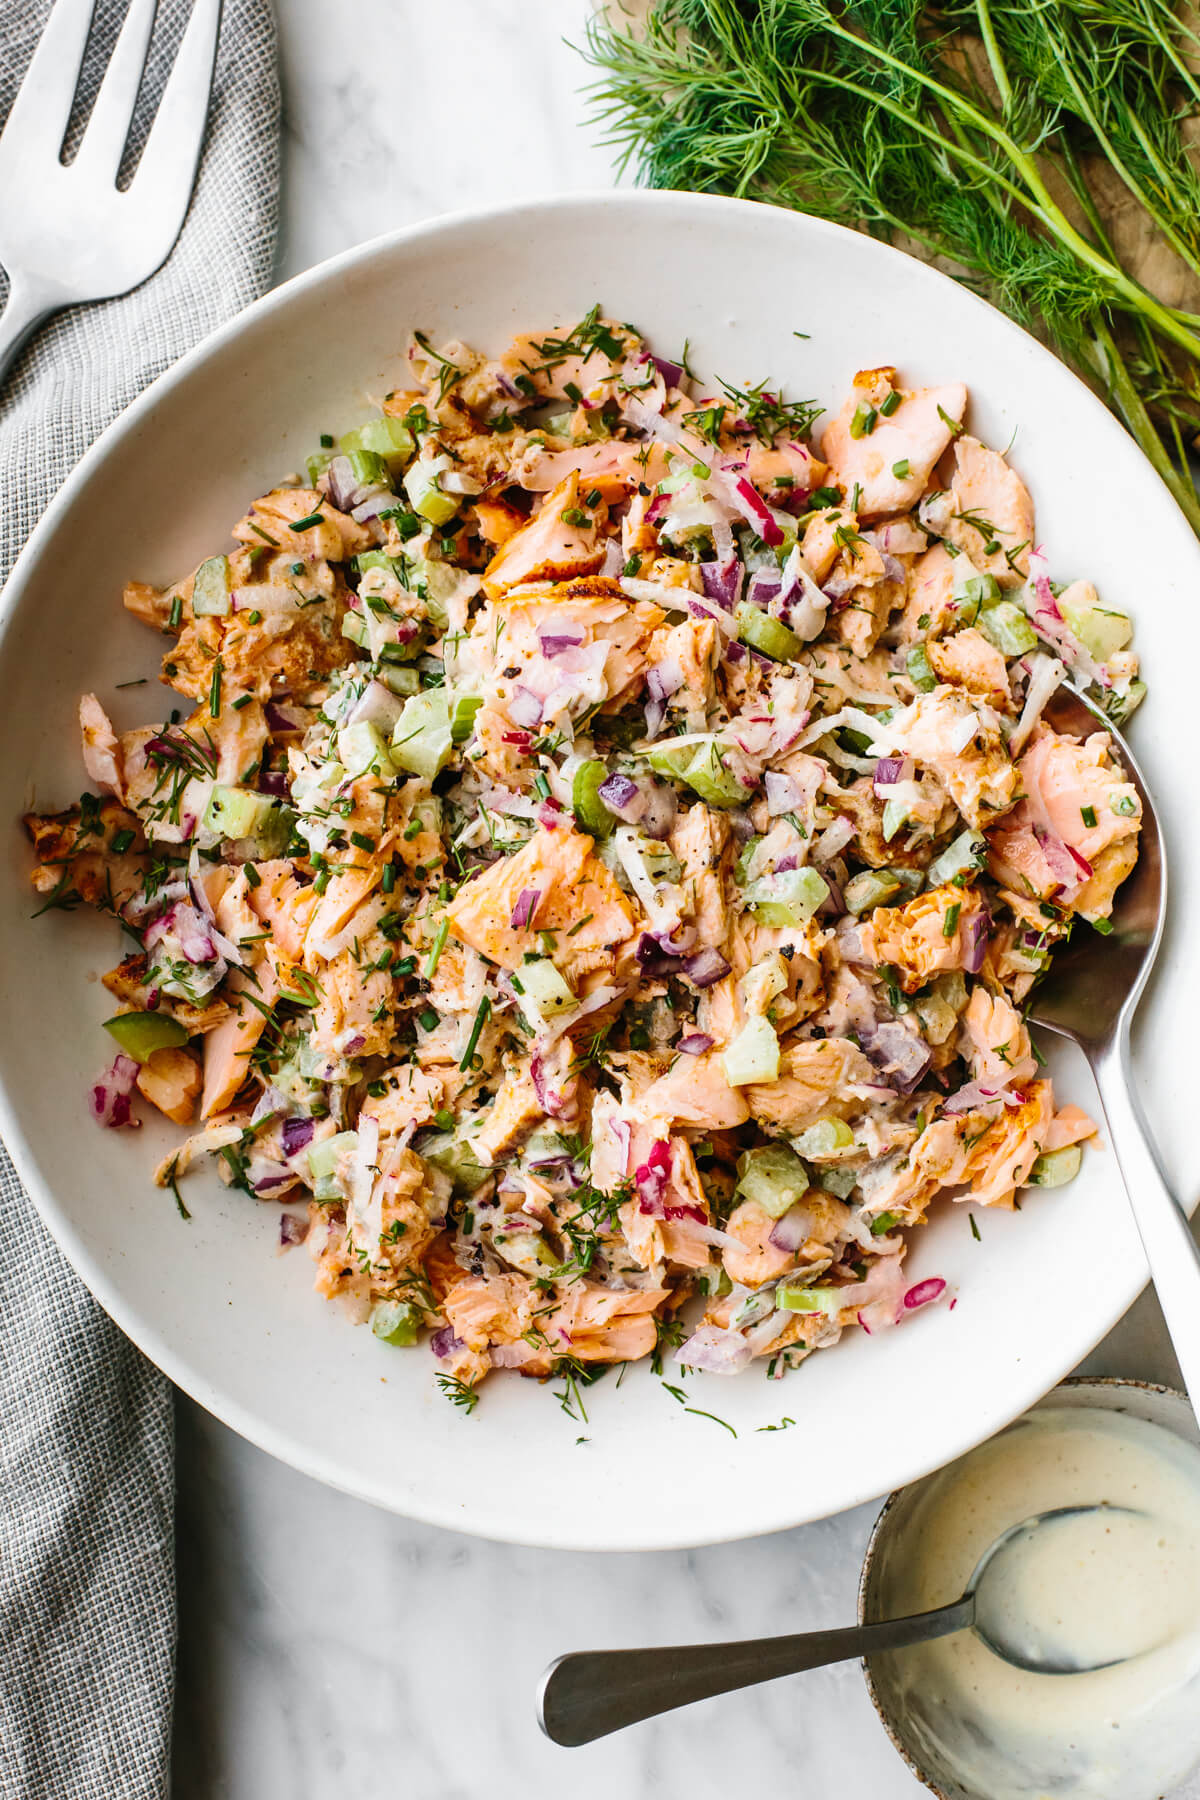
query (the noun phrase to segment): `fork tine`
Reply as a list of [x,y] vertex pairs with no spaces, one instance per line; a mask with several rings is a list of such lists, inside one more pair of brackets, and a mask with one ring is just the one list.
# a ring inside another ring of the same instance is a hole
[[219,34],[222,0],[196,0],[128,194],[148,210],[164,237],[170,235],[162,254],[166,256],[181,226],[187,210],[204,137]]
[[56,0],[7,118],[0,141],[6,155],[19,155],[23,162],[33,157],[58,157],[65,137],[92,22],[95,0]]
[[158,0],[132,0],[95,101],[76,159],[82,165],[84,157],[95,175],[116,177],[129,131],[142,79]]

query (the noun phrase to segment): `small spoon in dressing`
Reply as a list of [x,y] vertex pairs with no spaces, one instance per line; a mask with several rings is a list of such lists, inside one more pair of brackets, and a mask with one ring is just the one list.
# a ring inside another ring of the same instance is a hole
[[1012,1578],[1014,1558],[1028,1552],[1038,1535],[1073,1518],[1102,1513],[1112,1518],[1136,1516],[1131,1509],[1104,1505],[1059,1507],[1028,1518],[1001,1534],[981,1557],[963,1596],[931,1612],[869,1625],[723,1644],[570,1653],[555,1660],[544,1673],[538,1692],[538,1721],[546,1736],[570,1748],[695,1701],[841,1661],[905,1647],[972,1628],[989,1648],[1013,1665],[1033,1673],[1051,1675],[1083,1673],[1127,1660],[1125,1655],[1080,1663],[1046,1647],[1039,1652],[1019,1610],[1006,1603],[1006,1575]]

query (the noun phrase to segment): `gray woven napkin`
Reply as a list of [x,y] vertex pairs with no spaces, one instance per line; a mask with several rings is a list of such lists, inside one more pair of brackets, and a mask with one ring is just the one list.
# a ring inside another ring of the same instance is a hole
[[[108,1319],[62,1259],[0,1148],[0,1800],[150,1800],[167,1792],[175,1633],[172,1410],[169,1385]],[[225,0],[215,92],[198,184],[180,240],[164,268],[130,296],[62,313],[39,330],[0,392],[0,578],[4,578],[40,513],[92,439],[160,372],[265,289],[271,280],[278,193],[278,91],[270,0]],[[9,0],[0,6],[0,119],[6,116],[49,9],[49,0]],[[151,101],[189,11],[188,0],[161,0],[145,91]],[[99,0],[94,35],[79,90],[85,105],[125,10],[125,0]]]

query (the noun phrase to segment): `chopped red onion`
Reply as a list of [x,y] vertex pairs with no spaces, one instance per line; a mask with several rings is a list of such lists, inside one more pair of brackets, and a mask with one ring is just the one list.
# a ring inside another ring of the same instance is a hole
[[744,572],[741,564],[736,557],[729,557],[716,562],[698,564],[705,596],[731,611],[735,609],[738,602]]
[[678,1052],[690,1056],[700,1056],[713,1047],[714,1039],[706,1033],[696,1032],[679,1039],[675,1047]]
[[880,785],[889,786],[894,785],[904,778],[905,757],[897,756],[880,757],[876,763],[873,778],[873,786],[877,789]]
[[519,727],[533,729],[541,723],[543,712],[542,701],[538,695],[528,688],[518,684],[514,689],[508,705],[508,715],[513,724]]
[[285,1248],[301,1244],[305,1241],[309,1227],[309,1220],[285,1211],[280,1215],[280,1228],[279,1239],[281,1248]]
[[671,1157],[668,1143],[664,1140],[656,1140],[649,1151],[646,1161],[635,1170],[634,1177],[643,1211],[649,1211],[663,1203],[671,1173]]
[[766,773],[764,780],[769,815],[776,816],[795,811],[803,806],[803,794],[799,785],[791,775],[771,770]]
[[803,1202],[797,1202],[776,1221],[769,1234],[769,1241],[775,1248],[790,1254],[799,1250],[813,1233],[813,1219],[811,1211]]
[[927,1071],[932,1054],[927,1044],[898,1021],[886,1021],[871,1027],[860,1027],[860,1040],[865,1053],[875,1065],[887,1074],[892,1084],[903,1092],[911,1091]]
[[623,774],[613,772],[597,788],[598,796],[607,808],[626,823],[634,824],[640,821],[647,807],[647,796],[635,781]]
[[908,1310],[916,1309],[939,1299],[945,1292],[948,1283],[942,1278],[928,1278],[917,1283],[906,1291],[903,1300],[904,1308]]
[[314,1122],[311,1118],[294,1117],[283,1120],[281,1131],[281,1138],[284,1155],[289,1158],[295,1156],[309,1144],[313,1136],[315,1127]]
[[733,489],[738,498],[743,514],[756,529],[766,544],[771,547],[776,547],[784,541],[784,534],[772,513],[745,476],[737,476],[733,482]]
[[983,1084],[973,1081],[963,1085],[946,1101],[943,1110],[946,1115],[958,1116],[973,1110],[983,1110],[995,1113],[996,1109],[1003,1106],[1018,1107],[1021,1103],[1017,1095],[1002,1085]]
[[286,798],[289,792],[286,774],[282,771],[268,771],[261,771],[256,781],[258,790],[262,793],[279,798]]
[[638,360],[643,363],[649,361],[663,378],[668,388],[678,388],[682,383],[684,372],[682,366],[652,353],[647,352]]
[[433,1354],[440,1359],[445,1359],[464,1348],[464,1341],[457,1336],[451,1326],[447,1325],[435,1331],[430,1340],[430,1347]]
[[698,988],[708,987],[728,974],[731,966],[719,950],[714,947],[705,947],[683,961],[683,972],[691,983]]
[[646,721],[646,734],[648,738],[653,739],[657,736],[665,720],[666,712],[666,702],[661,700],[653,699],[647,702],[644,709]]
[[767,608],[772,601],[780,597],[783,585],[780,572],[759,567],[751,576],[747,591],[747,600],[760,608]]
[[701,1325],[676,1353],[676,1358],[683,1366],[716,1375],[733,1375],[741,1372],[752,1360],[753,1350],[741,1334],[712,1325]]
[[346,716],[347,724],[366,722],[376,726],[389,740],[400,717],[404,702],[380,681],[372,679]]
[[654,700],[665,701],[683,686],[685,677],[677,659],[668,655],[648,670],[646,680],[647,689]]
[[604,558],[598,573],[602,577],[615,578],[621,575],[626,560],[623,555],[619,539],[610,538],[605,542]]
[[108,1128],[137,1127],[140,1122],[133,1117],[130,1098],[135,1086],[139,1065],[134,1059],[119,1053],[110,1066],[91,1087],[89,1094],[89,1107],[93,1117],[98,1123]]
[[343,1046],[343,1055],[353,1055],[364,1047],[366,1040],[365,1036],[359,1032],[347,1040]]
[[583,633],[576,635],[565,633],[539,633],[539,643],[542,654],[548,658],[555,658],[574,648],[580,647],[584,641]]
[[513,930],[524,930],[529,928],[541,896],[541,890],[533,889],[522,889],[511,913],[510,925]]
[[306,721],[298,709],[285,703],[270,700],[265,703],[264,713],[267,725],[272,733],[283,734],[304,731]]
[[649,979],[659,979],[682,972],[686,965],[682,965],[679,957],[665,952],[656,937],[643,932],[635,949],[635,955],[644,976]]
[[678,809],[678,797],[674,788],[668,784],[649,778],[641,790],[645,799],[645,808],[641,821],[642,828],[647,836],[658,841],[666,839],[674,826]]
[[963,937],[963,968],[967,973],[978,974],[982,968],[987,949],[990,920],[987,914],[982,911],[971,917],[964,928]]

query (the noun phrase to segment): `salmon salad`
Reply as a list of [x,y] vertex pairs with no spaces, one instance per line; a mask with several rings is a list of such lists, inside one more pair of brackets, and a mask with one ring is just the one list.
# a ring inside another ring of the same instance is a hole
[[596,307],[574,327],[519,337],[499,356],[413,334],[403,384],[249,507],[225,545],[167,588],[130,582],[123,604],[166,644],[161,677],[175,698],[167,719],[122,730],[92,693],[78,707],[88,791],[66,811],[26,815],[41,909],[85,904],[116,916],[130,951],[107,975],[115,1056],[89,1092],[99,1126],[135,1130],[148,1106],[185,1129],[153,1175],[188,1217],[180,1185],[202,1165],[280,1215],[280,1245],[306,1247],[319,1291],[392,1346],[422,1346],[447,1392],[465,1403],[490,1370],[594,1378],[607,1365],[667,1356],[702,1372],[782,1374],[853,1327],[876,1336],[950,1295],[943,1279],[905,1275],[913,1235],[939,1205],[1006,1207],[1075,1176],[1094,1123],[1057,1099],[1022,1013],[1033,985],[1071,931],[1108,931],[1114,893],[1137,859],[1141,806],[1104,729],[1068,738],[1042,717],[1064,679],[1120,724],[1143,697],[1129,623],[1085,578],[1056,579],[1038,545],[1032,496],[1005,455],[973,436],[965,385],[915,386],[890,366],[860,372],[836,415],[768,386],[703,381]]

